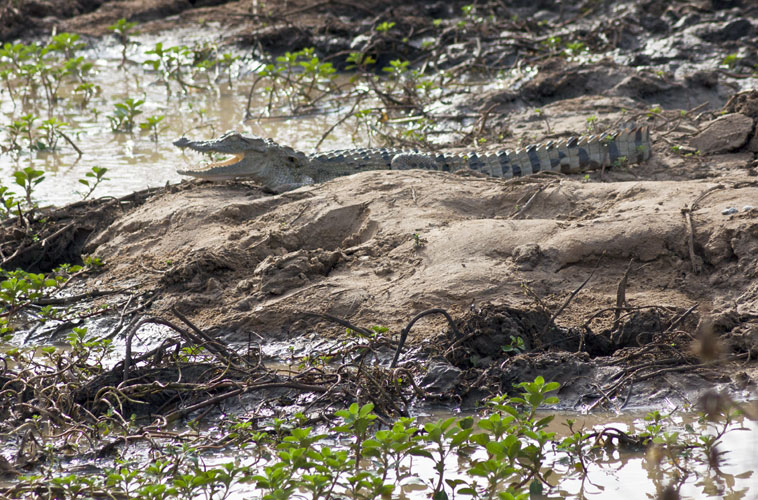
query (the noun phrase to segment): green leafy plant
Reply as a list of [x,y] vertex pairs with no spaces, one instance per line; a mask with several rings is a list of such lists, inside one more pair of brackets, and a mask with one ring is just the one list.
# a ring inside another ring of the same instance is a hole
[[145,65],[149,66],[160,75],[169,95],[171,91],[170,81],[176,81],[185,92],[190,88],[203,88],[189,82],[185,78],[185,71],[193,67],[192,58],[193,51],[184,45],[164,48],[162,42],[157,42],[153,49],[146,51],[145,54],[157,56],[156,58],[144,61]]
[[16,149],[20,149],[19,139],[23,137],[27,142],[29,151],[44,149],[44,144],[37,140],[34,132],[34,122],[39,118],[35,115],[30,113],[25,115],[21,116],[19,120],[14,120],[8,128],[8,130],[12,147]]
[[350,70],[355,69],[361,71],[367,71],[368,67],[376,63],[376,59],[369,55],[365,54],[361,52],[351,52],[346,59],[347,64],[346,69]]
[[571,42],[566,44],[566,53],[571,56],[575,57],[589,52],[588,48],[583,42],[577,41],[575,42]]
[[232,68],[234,67],[234,63],[238,61],[240,58],[239,56],[235,56],[231,53],[227,52],[222,54],[220,58],[217,62],[217,67],[222,68],[226,71],[228,84],[231,89],[233,81],[232,76]]
[[82,96],[81,106],[86,109],[92,98],[101,90],[99,86],[91,82],[83,82],[75,87],[74,90],[75,93]]
[[53,51],[62,53],[65,59],[71,59],[75,57],[75,53],[85,47],[84,43],[80,41],[81,37],[77,34],[64,32],[52,36],[51,39],[45,48],[46,53]]
[[127,98],[122,102],[118,102],[114,104],[113,114],[108,116],[108,118],[111,123],[111,128],[113,132],[130,132],[134,129],[136,115],[137,116],[143,112],[139,108],[146,102],[142,99],[136,100],[131,98]]
[[586,119],[586,125],[587,131],[591,133],[595,131],[598,120],[598,117],[595,115],[593,115],[587,118]]
[[139,124],[140,129],[150,133],[153,142],[158,142],[158,135],[161,130],[160,123],[164,120],[165,116],[163,115],[159,115],[157,116],[151,116],[147,118],[145,122]]
[[9,217],[12,215],[12,211],[17,202],[14,193],[10,191],[8,187],[0,185],[0,205],[4,211],[4,217]]
[[87,199],[100,184],[102,182],[110,179],[104,177],[108,169],[103,167],[93,166],[90,171],[84,175],[89,179],[79,179],[78,182],[88,188],[86,192],[82,194],[82,199]]
[[543,109],[539,108],[535,108],[535,114],[544,121],[547,129],[547,133],[550,134],[552,133],[550,123]]
[[315,52],[315,48],[306,48],[295,52],[289,52],[275,58],[274,62],[265,65],[258,73],[258,77],[251,89],[248,101],[248,111],[252,94],[258,82],[263,80],[269,82],[263,89],[268,101],[266,109],[270,113],[276,101],[284,101],[296,113],[301,106],[313,107],[331,91],[335,90],[334,82],[336,75],[336,70],[330,62],[321,61]]
[[59,289],[64,285],[71,273],[78,269],[72,266],[68,269],[58,271],[49,276],[41,273],[29,273],[23,270],[7,271],[0,269],[0,275],[4,278],[0,283],[0,307],[6,312],[6,320],[10,321],[13,316],[33,302]]
[[388,31],[393,28],[396,24],[395,22],[388,22],[384,21],[386,22],[382,22],[376,26],[375,30],[378,32],[383,33]]
[[32,167],[26,167],[22,170],[13,173],[16,184],[20,186],[24,189],[26,202],[29,206],[33,206],[32,195],[36,186],[44,180],[44,172],[40,170],[37,170]]
[[121,52],[122,57],[120,65],[122,68],[127,61],[127,54],[128,46],[132,43],[130,37],[139,33],[139,32],[133,29],[137,26],[137,22],[127,22],[125,18],[121,18],[112,25],[106,28],[111,31],[117,36],[122,47]]
[[382,71],[387,72],[392,78],[398,79],[404,75],[408,71],[409,67],[409,61],[396,59],[390,61],[389,66],[382,68]]
[[348,409],[336,411],[335,415],[342,418],[343,423],[332,430],[351,434],[355,439],[352,447],[354,456],[354,463],[355,471],[357,474],[362,451],[363,442],[365,441],[369,430],[373,425],[374,420],[378,417],[370,412],[372,412],[374,405],[370,403],[361,406],[354,402]]
[[734,68],[740,59],[737,53],[732,53],[727,55],[723,58],[721,62],[721,66],[724,66],[730,68]]
[[525,346],[523,338],[519,336],[510,335],[510,343],[501,346],[501,351],[508,353],[513,353],[517,354],[521,352],[525,351]]
[[466,444],[473,430],[472,427],[473,419],[467,418],[459,420],[453,417],[435,422],[426,422],[423,427],[425,433],[421,438],[429,445],[424,449],[417,449],[412,452],[413,455],[423,456],[432,460],[436,476],[429,486],[433,489],[432,498],[447,498],[444,488],[445,484],[450,484],[445,482],[445,464],[450,455]]
[[94,363],[100,363],[108,355],[113,351],[112,339],[106,338],[97,338],[89,334],[87,327],[74,327],[71,332],[67,335],[66,339],[73,352],[78,358],[80,363],[87,360],[95,360]]
[[67,137],[64,131],[68,124],[54,117],[43,121],[42,121],[38,129],[44,132],[45,143],[40,142],[37,144],[45,144],[40,149],[56,150],[58,139],[65,136]]
[[559,53],[562,45],[562,41],[561,37],[557,36],[551,36],[541,42],[541,45],[547,49],[551,53]]

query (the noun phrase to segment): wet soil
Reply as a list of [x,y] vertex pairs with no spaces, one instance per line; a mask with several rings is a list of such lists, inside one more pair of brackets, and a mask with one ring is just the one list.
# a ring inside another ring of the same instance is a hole
[[[478,113],[486,148],[509,147],[586,132],[590,115],[598,131],[633,120],[653,127],[653,158],[644,164],[577,176],[540,175],[508,181],[425,172],[368,172],[274,196],[247,182],[188,182],[137,195],[133,201],[100,200],[54,210],[41,219],[7,221],[2,232],[4,263],[39,271],[92,254],[106,261],[105,269],[87,285],[131,287],[153,297],[150,314],[161,316],[175,308],[205,331],[232,344],[251,337],[296,343],[307,333],[338,339],[346,329],[308,313],[330,315],[360,326],[383,325],[396,337],[417,313],[440,307],[453,316],[453,326],[441,315],[427,315],[411,328],[399,359],[428,396],[470,402],[538,375],[565,384],[560,396],[572,407],[652,405],[665,399],[687,400],[717,384],[744,398],[754,396],[758,345],[758,91],[742,91],[750,77],[758,47],[755,5],[737,1],[591,3],[589,10],[543,2],[516,2],[506,13],[513,15],[509,33],[491,33],[486,27],[442,33],[436,69],[507,69],[517,60],[521,45],[541,44],[559,32],[564,39],[580,41],[609,58],[582,62],[554,54],[532,60],[539,74],[524,86],[468,96],[465,87],[453,107],[460,113]],[[46,1],[0,2],[3,22],[0,39],[56,28],[98,37],[119,17],[140,21],[142,30],[159,30],[202,23],[225,26],[230,42],[258,51],[280,52],[311,46],[336,62],[357,45],[384,58],[422,59],[421,49],[400,37],[375,35],[374,24],[391,18],[411,38],[461,11],[455,3],[366,3],[297,1],[255,8],[255,2],[134,1],[65,3],[54,11]],[[23,224],[33,225],[46,245],[24,240]],[[734,67],[720,67],[724,54],[741,53]]]

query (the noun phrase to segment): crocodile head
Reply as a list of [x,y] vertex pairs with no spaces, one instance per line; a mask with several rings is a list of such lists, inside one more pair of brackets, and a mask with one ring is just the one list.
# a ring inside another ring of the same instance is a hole
[[176,171],[180,174],[203,179],[220,180],[242,177],[249,178],[275,191],[283,191],[297,186],[311,183],[297,172],[308,163],[305,155],[288,147],[280,145],[271,140],[254,136],[244,136],[231,130],[217,139],[206,141],[193,141],[183,137],[172,143],[182,149],[186,148],[203,153],[213,153],[232,156],[227,159],[206,164],[197,168]]

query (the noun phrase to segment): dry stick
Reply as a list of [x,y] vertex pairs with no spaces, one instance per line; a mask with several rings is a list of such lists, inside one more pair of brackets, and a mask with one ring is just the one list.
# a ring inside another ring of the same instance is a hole
[[368,337],[373,336],[375,332],[366,329],[361,327],[356,326],[352,324],[346,320],[327,314],[323,313],[309,312],[302,313],[307,316],[318,317],[341,325],[354,331],[358,333]]
[[220,402],[231,397],[255,390],[274,388],[289,388],[314,392],[326,392],[327,388],[323,386],[319,385],[306,384],[293,382],[272,382],[252,385],[236,389],[213,397],[196,404],[173,412],[165,416],[165,422],[171,422],[188,414],[194,411]]
[[464,343],[475,336],[479,333],[481,333],[477,330],[475,330],[470,333],[462,337],[457,340],[452,344],[446,350],[443,355],[445,357],[452,352],[455,348]]
[[618,330],[621,311],[626,305],[626,297],[625,295],[628,279],[634,259],[632,258],[629,262],[624,274],[618,285],[617,289],[616,308],[614,312],[614,321],[612,331],[616,332]]
[[512,219],[518,218],[528,210],[531,206],[535,200],[538,194],[542,192],[547,187],[553,183],[549,182],[539,186],[537,190],[533,193],[524,205],[524,206],[511,216]]
[[[229,350],[225,345],[209,336],[197,327],[174,307],[170,308],[177,317],[194,331],[201,340],[201,342],[194,341],[199,345],[204,345],[209,351],[213,352],[218,356],[222,357],[221,361],[225,364],[235,364],[231,361],[234,360],[246,362],[235,353]],[[166,321],[165,324],[181,332],[182,330],[173,326],[170,322]]]
[[[18,215],[17,217],[20,227],[22,222],[26,229],[27,234],[31,234],[31,226],[28,217],[24,213],[21,207],[21,201],[16,201],[16,207]],[[28,213],[33,216],[34,208],[33,206]]]
[[754,73],[751,73],[745,74],[729,72],[723,69],[717,69],[718,72],[728,77],[738,79],[746,79],[755,77]]
[[214,341],[201,332],[199,337],[192,333],[165,319],[152,317],[144,317],[138,320],[133,320],[127,332],[125,358],[123,362],[124,366],[123,371],[124,375],[122,380],[126,381],[131,363],[131,342],[133,337],[141,326],[148,323],[161,324],[170,328],[177,332],[186,340],[200,347],[205,347],[212,354],[216,357],[218,361],[225,365],[233,365],[232,360],[232,354],[222,345]]
[[[580,286],[573,291],[559,309],[554,313],[546,324],[540,336],[544,337],[549,327],[570,303],[577,294],[585,287],[599,267],[605,255],[605,251],[603,251],[591,273]],[[584,333],[580,337],[580,341],[577,352],[582,350],[584,342]]]
[[59,130],[59,131],[56,132],[59,133],[72,147],[78,154],[80,156],[84,155],[83,154],[82,152],[72,140],[63,132]]
[[302,413],[306,414],[312,407],[323,399],[327,396],[331,394],[331,393],[342,381],[342,376],[337,372],[335,382],[324,391],[319,397],[315,398],[303,409]]
[[154,297],[148,300],[144,303],[130,310],[129,307],[134,298],[138,296],[137,294],[132,294],[124,304],[119,315],[119,321],[109,334],[99,339],[100,340],[115,338],[121,331],[126,317],[148,307],[153,301]]
[[[708,367],[726,361],[732,361],[746,357],[750,353],[744,353],[731,356],[725,359],[719,359],[692,365],[680,365],[672,367],[662,368],[635,378],[636,371],[628,375],[612,385],[607,391],[614,395],[622,385],[628,381],[633,382],[640,382],[657,376],[665,373],[692,370]],[[603,399],[599,399],[586,410],[589,412]]]
[[350,110],[345,115],[330,126],[322,135],[315,147],[315,149],[318,149],[326,138],[330,135],[335,128],[343,123],[352,116],[359,103],[362,101],[366,94],[359,94]]
[[433,314],[440,314],[444,315],[448,322],[451,329],[457,337],[461,336],[451,316],[444,309],[438,308],[434,308],[422,312],[415,316],[402,331],[397,349],[389,368],[395,368],[403,346],[412,327],[417,321],[425,316]]
[[[614,307],[606,307],[600,309],[596,311],[583,323],[582,327],[588,328],[592,321],[608,312],[614,311],[618,308]],[[645,306],[629,306],[620,308],[621,311],[625,311],[627,313],[619,319],[621,319],[632,312],[637,311],[648,309],[653,309],[657,310],[661,309],[665,311],[668,309],[661,306],[657,306],[653,305],[649,306]]]
[[390,406],[400,415],[408,418],[409,414],[406,407],[402,409],[397,405],[393,399],[381,385],[380,383],[367,373],[363,373],[364,378],[365,378],[376,387],[379,392],[385,399]]
[[636,357],[639,357],[646,353],[651,351],[656,348],[661,347],[667,347],[667,344],[663,343],[648,343],[637,351],[635,351],[621,358],[615,358],[607,364],[612,365],[619,365],[624,363]]
[[699,304],[695,302],[695,304],[688,309],[688,310],[683,313],[675,320],[670,325],[663,333],[668,333],[678,326],[683,320],[697,308]]
[[149,318],[143,318],[136,318],[131,322],[127,331],[125,343],[125,355],[123,363],[123,371],[122,382],[128,381],[131,362],[132,340],[138,329],[144,324],[149,323]]
[[616,311],[614,315],[614,327],[616,329],[620,314],[620,310],[626,306],[626,299],[625,294],[629,276],[634,259],[632,258],[629,262],[624,274],[617,288]]
[[631,397],[634,383],[634,381],[632,381],[629,385],[628,391],[626,396],[622,404],[618,409],[618,411],[620,411],[624,409],[627,405]]
[[608,394],[599,386],[597,384],[593,384],[593,387],[601,394],[601,398],[598,399],[601,401],[606,401],[610,404],[612,403],[610,398]]
[[125,294],[127,290],[120,289],[118,290],[96,290],[77,295],[55,298],[41,298],[31,303],[34,305],[44,306],[47,305],[67,305],[75,303],[82,300],[116,294]]
[[482,136],[486,127],[486,123],[491,113],[499,104],[495,103],[490,106],[485,110],[481,114],[480,118],[480,122],[477,134],[478,136]]
[[701,269],[696,256],[694,248],[694,227],[691,214],[692,211],[691,206],[686,206],[681,209],[681,211],[685,218],[686,226],[688,237],[687,244],[688,242],[688,249],[691,262],[692,272],[698,275]]
[[252,114],[250,113],[250,109],[252,102],[253,95],[258,82],[262,77],[258,75],[253,82],[249,91],[247,99],[246,108],[245,119],[246,121],[252,119]]
[[[426,398],[429,394],[423,389],[417,385],[414,378],[412,373],[404,367],[396,368],[393,374],[398,374],[405,373],[405,380],[408,380],[417,396],[417,397],[422,398]],[[399,377],[393,377],[393,380],[397,380]]]
[[688,249],[693,273],[697,274],[701,271],[701,267],[697,261],[697,257],[695,253],[694,244],[694,225],[692,217],[692,213],[696,210],[696,206],[708,195],[715,190],[724,188],[724,185],[719,184],[711,187],[698,196],[692,203],[683,207],[681,211],[685,218],[688,237]]
[[[47,244],[49,240],[55,238],[76,224],[76,222],[72,222],[59,229],[49,236],[41,240],[36,241],[31,245],[25,248],[22,246],[18,248],[14,254],[9,257],[5,259],[0,263],[0,267],[5,267],[17,257],[19,253],[29,251],[35,248],[40,246],[44,248]],[[32,232],[30,228],[28,228],[28,232]]]

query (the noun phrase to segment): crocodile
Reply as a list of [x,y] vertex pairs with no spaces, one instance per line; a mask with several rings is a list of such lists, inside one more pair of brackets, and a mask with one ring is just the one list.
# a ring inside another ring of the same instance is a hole
[[525,176],[544,171],[575,173],[626,163],[639,163],[651,157],[650,127],[629,125],[617,131],[531,145],[521,149],[489,152],[445,153],[426,153],[415,150],[402,150],[387,148],[361,148],[312,153],[308,154],[278,144],[271,139],[244,135],[231,131],[214,140],[193,141],[183,137],[173,142],[175,146],[204,153],[233,155],[228,160],[211,163],[197,169],[177,170],[180,174],[202,179],[219,180],[238,178],[250,178],[271,191],[279,193],[300,187],[368,170],[387,170],[422,169],[451,172],[467,169],[498,178],[508,178]]

